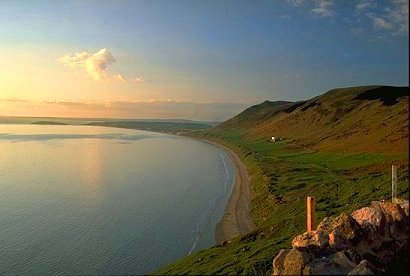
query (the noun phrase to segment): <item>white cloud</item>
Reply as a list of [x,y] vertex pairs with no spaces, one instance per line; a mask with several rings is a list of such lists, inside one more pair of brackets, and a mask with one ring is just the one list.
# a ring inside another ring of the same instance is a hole
[[[357,24],[357,26],[351,26],[350,29],[355,30],[363,30],[370,27],[364,25],[366,19],[372,28],[376,30],[385,32],[384,37],[389,34],[395,36],[404,35],[408,35],[409,29],[409,0],[387,0],[383,1],[369,0],[343,1],[325,0],[286,0],[286,3],[296,8],[306,7],[313,13],[322,17],[328,17],[337,15],[337,8],[344,8],[348,7],[352,9],[351,15],[350,17],[348,12],[347,15],[344,15],[345,11],[343,10],[341,14],[346,17],[343,20],[349,24]],[[351,17],[355,17],[354,21]],[[345,21],[350,19],[350,21]]]
[[359,11],[363,11],[373,6],[374,4],[373,0],[361,0],[363,1],[359,1],[356,6],[356,10]]
[[[84,69],[87,74],[92,78],[97,81],[101,81],[105,80],[112,81],[124,82],[128,81],[135,82],[134,80],[127,80],[120,74],[109,75],[108,70],[109,66],[113,64],[116,61],[110,51],[105,48],[93,54],[87,52],[83,52],[71,54],[66,54],[62,57],[58,59],[64,65],[73,69],[78,68]],[[144,79],[140,77],[136,79]]]
[[373,23],[374,27],[380,29],[392,29],[394,25],[388,22],[384,19],[379,17],[374,17],[373,20],[374,20]]
[[389,30],[392,35],[399,35],[408,33],[409,19],[409,0],[392,0],[387,3],[389,4],[379,11],[369,12],[365,15],[373,21],[373,28],[381,30]]
[[84,61],[88,59],[90,56],[90,54],[86,52],[79,52],[81,53],[76,53],[72,55],[65,54],[63,57],[59,58],[59,61],[65,65],[71,68],[82,67],[84,66]]
[[112,76],[112,79],[116,81],[124,82],[126,81],[122,75],[120,74],[116,74]]
[[391,7],[387,8],[386,7],[387,17],[395,26],[395,34],[397,34],[408,33],[409,29],[409,1],[407,0],[393,0],[393,3]]
[[326,17],[328,16],[332,16],[334,13],[332,9],[333,2],[330,0],[316,0],[315,2],[315,6],[312,10],[315,14]]
[[129,80],[132,82],[137,82],[135,83],[141,82],[145,82],[146,81],[144,77],[136,77],[136,78]]
[[302,5],[305,1],[306,0],[286,0],[286,2],[294,6],[298,6]]
[[108,66],[115,62],[115,60],[112,55],[111,52],[106,49],[101,49],[101,50],[96,53],[95,53],[90,57],[85,60],[84,65],[85,63],[85,68],[89,75],[95,79],[96,80],[103,80],[108,78],[107,72]]

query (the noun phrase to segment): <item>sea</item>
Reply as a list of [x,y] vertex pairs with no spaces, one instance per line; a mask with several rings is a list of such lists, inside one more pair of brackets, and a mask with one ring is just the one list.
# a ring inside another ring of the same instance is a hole
[[0,127],[0,274],[26,275],[87,274],[144,274],[153,272],[167,264],[201,249],[215,245],[215,227],[222,217],[234,184],[235,166],[225,152],[210,144],[185,137],[135,130],[90,126],[54,125],[19,125],[5,124]]

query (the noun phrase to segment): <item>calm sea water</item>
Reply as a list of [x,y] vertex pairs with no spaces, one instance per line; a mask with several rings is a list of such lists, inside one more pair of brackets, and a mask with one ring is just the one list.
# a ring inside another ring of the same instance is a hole
[[233,164],[226,154],[212,145],[186,138],[142,131],[98,127],[76,126],[0,125],[0,274],[138,274],[147,273],[194,251],[213,245],[215,226],[220,220],[233,186],[234,170]]

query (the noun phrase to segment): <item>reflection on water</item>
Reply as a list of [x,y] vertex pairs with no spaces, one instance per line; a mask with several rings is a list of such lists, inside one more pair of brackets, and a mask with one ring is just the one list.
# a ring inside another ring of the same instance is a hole
[[75,126],[0,125],[0,248],[0,274],[142,274],[150,272],[191,252],[214,245],[214,228],[221,218],[232,187],[234,171],[231,161],[223,152],[210,145],[182,137],[139,131],[99,127]]
[[99,199],[100,194],[100,190],[102,171],[102,156],[103,146],[100,140],[97,139],[92,142],[88,143],[84,148],[82,155],[79,160],[81,163],[81,182],[84,186],[85,190],[85,195],[89,197],[90,201],[95,202]]

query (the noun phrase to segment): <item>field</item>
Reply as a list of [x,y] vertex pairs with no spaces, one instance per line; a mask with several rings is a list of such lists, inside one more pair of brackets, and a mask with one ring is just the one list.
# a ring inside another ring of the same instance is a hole
[[317,221],[343,212],[350,212],[375,200],[391,199],[391,165],[396,163],[399,167],[398,196],[408,198],[408,155],[397,153],[385,154],[371,153],[325,152],[302,146],[291,140],[286,139],[276,142],[271,142],[266,139],[246,139],[245,131],[220,129],[216,128],[211,130],[191,133],[191,135],[215,141],[231,148],[238,153],[247,166],[252,178],[251,182],[253,215],[257,229],[251,233],[186,257],[153,274],[259,274],[266,275],[271,273],[272,259],[281,248],[289,248],[292,236],[305,231],[305,214],[306,196],[311,195],[317,199]]

